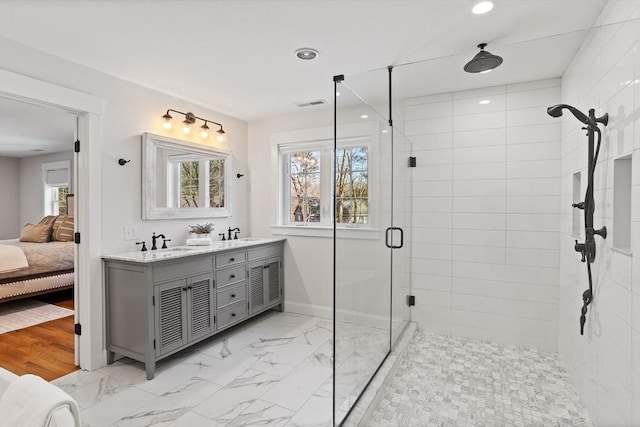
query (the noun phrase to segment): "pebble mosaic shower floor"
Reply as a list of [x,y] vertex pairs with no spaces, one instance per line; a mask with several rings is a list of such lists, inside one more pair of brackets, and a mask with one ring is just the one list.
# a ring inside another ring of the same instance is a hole
[[387,380],[386,387],[376,409],[371,414],[366,426],[457,426],[592,426],[590,418],[557,355],[549,353],[463,338],[446,336],[417,331],[394,376]]

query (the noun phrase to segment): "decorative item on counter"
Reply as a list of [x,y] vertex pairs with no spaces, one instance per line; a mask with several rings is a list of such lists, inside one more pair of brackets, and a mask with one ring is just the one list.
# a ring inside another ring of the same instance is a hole
[[186,245],[193,246],[204,246],[212,244],[212,239],[210,238],[210,234],[213,229],[214,223],[207,223],[203,224],[189,225],[190,229],[189,234],[195,234],[195,238],[190,238],[186,240]]

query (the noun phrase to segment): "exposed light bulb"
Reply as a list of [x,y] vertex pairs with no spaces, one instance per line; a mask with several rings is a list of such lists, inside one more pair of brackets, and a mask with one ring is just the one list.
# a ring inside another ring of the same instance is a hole
[[172,123],[168,120],[163,123],[163,127],[166,129],[171,129],[172,127]]
[[169,113],[167,110],[167,113],[161,117],[165,120],[164,121],[163,125],[165,129],[171,129],[172,127],[172,122],[171,124],[172,117]]
[[216,140],[219,142],[225,142],[225,134],[220,134],[220,133],[216,136]]
[[483,100],[482,100],[478,103],[481,105],[486,105],[490,103],[492,101],[485,99]]
[[190,130],[190,125],[186,123],[184,123],[182,129],[185,134],[189,134],[191,129]]
[[201,134],[200,134],[203,139],[205,139],[208,137],[210,128],[208,127],[206,121],[201,127]]
[[364,114],[360,116],[360,118],[365,119],[367,119],[369,116],[365,114]]

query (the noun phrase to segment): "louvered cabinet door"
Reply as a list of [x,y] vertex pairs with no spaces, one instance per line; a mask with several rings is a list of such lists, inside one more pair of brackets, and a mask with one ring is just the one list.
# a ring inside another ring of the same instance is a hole
[[270,307],[275,304],[280,302],[281,291],[280,280],[281,276],[280,267],[280,257],[275,257],[266,260],[265,264],[266,268],[266,276],[265,291],[266,305]]
[[181,347],[187,343],[186,293],[187,289],[185,280],[180,280],[154,286],[156,320],[155,348],[157,357]]
[[213,280],[211,273],[198,276],[187,278],[187,285],[188,291],[187,295],[188,301],[187,313],[189,322],[189,341],[197,339],[210,334],[214,331],[214,297]]
[[249,263],[249,290],[250,314],[253,314],[262,310],[266,305],[264,288],[265,280],[265,265],[263,260]]

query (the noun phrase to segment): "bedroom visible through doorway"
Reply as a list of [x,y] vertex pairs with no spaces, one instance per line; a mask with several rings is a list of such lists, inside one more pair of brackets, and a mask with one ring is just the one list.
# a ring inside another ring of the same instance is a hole
[[[0,366],[19,374],[31,373],[54,378],[78,369],[77,339],[74,333],[78,307],[77,264],[77,245],[73,242],[76,227],[77,165],[74,143],[78,133],[78,117],[58,108],[8,98],[0,97],[0,317],[9,313],[12,324],[8,329],[17,329],[0,334],[0,351],[7,356],[0,359]],[[19,365],[6,366],[10,361]]]

